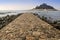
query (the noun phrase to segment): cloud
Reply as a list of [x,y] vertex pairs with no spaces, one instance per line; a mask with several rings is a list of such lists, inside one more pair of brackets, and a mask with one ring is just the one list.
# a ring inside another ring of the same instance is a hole
[[29,5],[0,5],[0,10],[26,10],[31,9],[35,6]]

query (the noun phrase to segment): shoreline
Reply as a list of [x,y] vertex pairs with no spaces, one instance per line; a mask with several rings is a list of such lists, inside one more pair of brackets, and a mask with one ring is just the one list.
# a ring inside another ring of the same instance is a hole
[[[4,27],[4,25],[6,25],[18,17],[18,16],[20,16],[21,14],[24,14],[24,13],[20,13],[16,15],[8,15],[4,17],[0,17],[0,24],[3,26],[0,26],[0,29]],[[53,22],[52,21],[48,21],[47,17],[44,16],[44,17],[43,16],[42,17],[39,14],[36,14],[36,13],[31,13],[39,18],[42,20],[55,27],[55,25],[57,25],[59,27],[57,24],[54,24],[54,22],[56,22],[57,23],[58,21],[53,21]],[[28,13],[28,12],[25,12]],[[10,20],[10,21],[9,21]],[[5,24],[6,23],[6,24]],[[60,28],[59,28],[60,29]]]
[[[46,39],[49,40],[56,40],[60,38],[60,36],[59,38],[60,34],[57,33],[60,33],[60,31],[56,29],[52,26],[39,18],[37,17],[39,16],[35,16],[39,14],[26,13],[23,13],[25,14],[19,15],[19,17],[18,17],[13,21],[0,30],[0,38],[4,40],[4,39],[9,40],[13,39],[14,40],[18,39],[21,40],[31,40],[29,39],[34,40],[40,39],[39,40],[45,39],[44,40]],[[52,33],[51,34],[51,32],[52,32]],[[58,36],[57,37],[57,35],[58,35]]]

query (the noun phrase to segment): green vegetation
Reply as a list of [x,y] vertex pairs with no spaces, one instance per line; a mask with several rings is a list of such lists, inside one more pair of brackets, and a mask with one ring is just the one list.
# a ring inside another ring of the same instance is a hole
[[55,8],[51,6],[46,4],[47,3],[44,3],[39,6],[36,6],[35,9],[50,9],[57,10]]

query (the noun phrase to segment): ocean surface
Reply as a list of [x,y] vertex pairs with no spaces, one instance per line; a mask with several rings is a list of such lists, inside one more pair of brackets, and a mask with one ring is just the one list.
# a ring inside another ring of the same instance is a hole
[[46,11],[34,10],[14,10],[16,11],[11,10],[10,11],[6,10],[2,11],[4,10],[0,11],[0,17],[3,17],[7,15],[16,15],[20,13],[31,12],[35,13],[41,16],[41,17],[44,16],[48,18],[50,20],[60,20],[60,11]]

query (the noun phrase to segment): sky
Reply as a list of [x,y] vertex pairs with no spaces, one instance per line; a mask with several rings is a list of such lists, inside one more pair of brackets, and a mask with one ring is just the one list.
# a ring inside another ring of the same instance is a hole
[[52,6],[57,9],[60,10],[60,0],[0,0],[0,10],[28,10],[36,7],[37,6],[41,5],[41,4],[45,3]]

